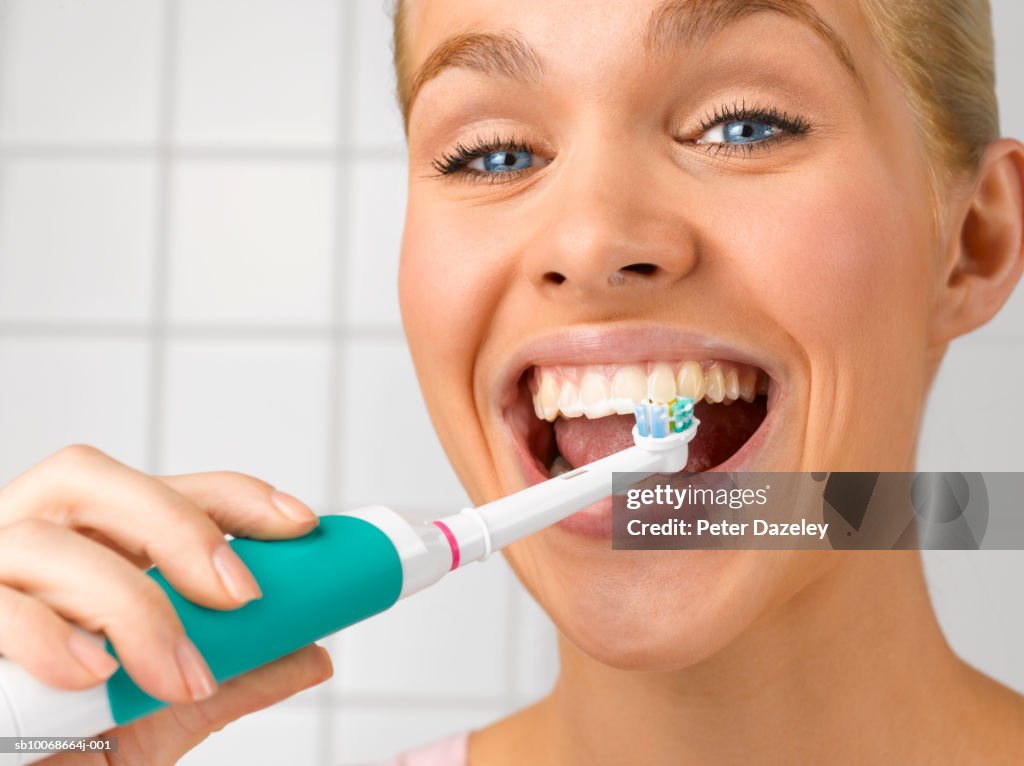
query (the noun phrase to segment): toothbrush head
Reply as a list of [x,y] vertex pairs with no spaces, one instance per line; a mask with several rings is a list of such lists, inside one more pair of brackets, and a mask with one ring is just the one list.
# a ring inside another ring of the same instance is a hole
[[697,423],[693,416],[694,400],[688,397],[677,397],[666,403],[642,402],[635,406],[636,430],[637,435],[641,437],[664,438],[674,433],[682,433]]
[[633,429],[634,444],[648,451],[662,451],[683,448],[681,469],[686,461],[686,446],[695,436],[700,421],[693,416],[694,400],[688,397],[677,397],[667,403],[643,402],[636,405],[635,410],[636,424]]

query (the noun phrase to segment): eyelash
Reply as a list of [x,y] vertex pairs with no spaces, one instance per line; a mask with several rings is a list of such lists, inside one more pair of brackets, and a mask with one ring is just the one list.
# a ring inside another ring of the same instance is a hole
[[730,157],[741,151],[748,156],[757,151],[770,149],[772,145],[784,140],[808,134],[812,129],[811,123],[805,118],[799,115],[791,116],[786,112],[781,112],[774,106],[765,107],[757,105],[748,106],[745,100],[729,105],[723,105],[704,115],[698,128],[699,136],[720,125],[742,121],[754,121],[766,123],[782,130],[781,134],[757,142],[743,143],[735,143],[699,144],[691,140],[695,145],[703,147],[708,155],[717,157],[724,152]]
[[479,139],[467,145],[459,142],[450,150],[443,152],[441,156],[433,160],[431,164],[438,176],[446,178],[460,173],[471,179],[493,183],[507,182],[515,179],[525,171],[513,171],[502,173],[485,173],[465,167],[472,161],[493,152],[526,152],[533,153],[533,148],[524,141],[516,137],[504,138],[495,134],[491,140]]
[[[717,126],[738,121],[756,121],[766,123],[782,130],[782,134],[755,142],[726,144],[722,143],[702,145],[690,140],[695,146],[703,146],[708,155],[717,157],[724,152],[729,156],[742,152],[749,156],[757,151],[766,150],[779,141],[804,135],[810,132],[812,127],[809,121],[798,115],[792,117],[786,112],[781,112],[775,107],[747,106],[745,100],[716,108],[702,117],[698,130],[700,135]],[[519,177],[526,170],[501,173],[487,173],[468,169],[467,165],[474,160],[493,152],[533,152],[532,147],[524,141],[515,137],[507,138],[496,135],[490,140],[480,139],[467,145],[460,142],[430,163],[439,177],[445,178],[461,175],[470,180],[491,183],[507,183]]]

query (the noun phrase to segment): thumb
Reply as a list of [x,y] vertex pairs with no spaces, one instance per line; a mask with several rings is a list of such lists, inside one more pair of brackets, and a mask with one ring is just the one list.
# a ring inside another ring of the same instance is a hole
[[[197,702],[175,705],[160,713],[168,716],[168,723],[161,722],[161,740],[174,731],[184,746],[169,762],[173,762],[185,752],[198,744],[210,734],[243,716],[270,706],[331,677],[333,669],[329,653],[319,645],[310,645],[281,659],[224,683],[213,697]],[[173,728],[168,724],[172,718],[174,723]],[[171,731],[162,730],[165,724]]]
[[[333,672],[330,656],[326,650],[314,644],[222,684],[213,696],[200,702],[176,704],[134,723],[109,731],[104,736],[118,737],[118,750],[95,762],[117,766],[133,766],[144,763],[153,766],[173,764],[212,733],[245,715],[267,707],[330,678]],[[93,761],[67,753],[45,761],[46,766],[80,766]]]

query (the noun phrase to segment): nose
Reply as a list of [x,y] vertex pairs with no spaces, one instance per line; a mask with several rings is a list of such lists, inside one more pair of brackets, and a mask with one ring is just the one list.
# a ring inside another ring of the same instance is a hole
[[558,169],[544,193],[543,224],[534,228],[536,237],[523,263],[535,287],[552,298],[597,299],[637,298],[638,294],[671,287],[692,272],[697,264],[697,234],[686,205],[678,169],[630,163],[620,145],[614,152],[609,148],[567,158]]

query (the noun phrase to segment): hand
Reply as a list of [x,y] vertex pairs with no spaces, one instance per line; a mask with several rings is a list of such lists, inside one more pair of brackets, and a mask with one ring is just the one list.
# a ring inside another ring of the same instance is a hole
[[[140,473],[87,446],[72,446],[36,466],[0,490],[0,648],[0,652],[46,684],[63,689],[83,689],[105,681],[119,667],[113,656],[71,624],[108,636],[128,674],[148,694],[171,703],[192,703],[212,697],[217,688],[205,662],[189,639],[163,590],[141,570],[154,563],[178,592],[198,604],[217,609],[234,609],[260,595],[258,584],[224,539],[224,532],[259,539],[291,538],[310,532],[318,518],[298,500],[255,478],[233,473],[213,473],[157,478]],[[314,683],[309,668],[323,669],[322,661],[309,659],[318,649],[266,667],[266,673],[295,671],[296,679],[278,682],[274,698],[254,702],[253,710]],[[174,708],[178,712],[152,717],[172,724],[186,710],[219,711],[213,729],[247,711],[242,695],[253,686],[239,679],[227,700],[204,708]],[[203,738],[202,727],[188,726],[189,736]],[[154,724],[147,724],[134,732],[152,732]]]
[[224,683],[213,697],[197,702],[173,705],[137,722],[113,729],[103,735],[118,737],[118,752],[109,754],[68,752],[53,756],[40,762],[44,766],[162,766],[175,763],[189,750],[201,743],[207,736],[244,715],[266,707],[329,678],[333,672],[328,652],[318,645],[313,645]]

